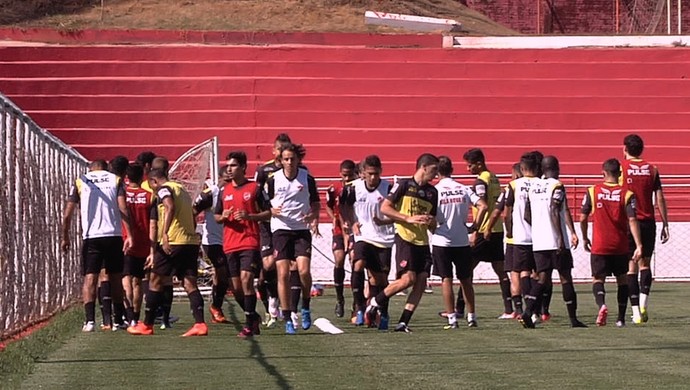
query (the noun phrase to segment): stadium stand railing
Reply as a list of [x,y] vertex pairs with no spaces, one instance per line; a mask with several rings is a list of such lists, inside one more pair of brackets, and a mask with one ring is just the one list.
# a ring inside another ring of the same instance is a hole
[[[67,253],[60,250],[60,228],[65,202],[72,180],[85,170],[87,161],[81,154],[46,131],[42,129],[5,96],[0,93],[0,157],[0,180],[3,184],[0,188],[0,340],[13,336],[63,310],[81,296],[80,240],[74,239],[71,249]],[[76,218],[71,231],[78,231]]]

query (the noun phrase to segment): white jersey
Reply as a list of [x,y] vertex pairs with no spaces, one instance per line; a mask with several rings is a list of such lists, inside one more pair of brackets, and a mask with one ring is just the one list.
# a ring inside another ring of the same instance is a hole
[[272,208],[281,208],[280,215],[271,217],[270,223],[272,232],[279,230],[309,230],[308,224],[304,221],[304,217],[311,211],[311,204],[319,201],[318,195],[315,182],[306,169],[299,168],[297,175],[294,179],[290,180],[286,177],[283,170],[276,171],[266,182],[266,194]]
[[[558,250],[558,237],[560,236],[562,241],[567,242],[563,233],[565,201],[565,189],[560,181],[552,178],[546,179],[537,179],[533,181],[529,193],[529,198],[531,214],[532,241],[533,251]],[[561,225],[554,229],[551,218],[551,214],[556,210],[561,216]]]
[[383,201],[389,193],[391,188],[391,183],[382,179],[376,189],[369,189],[366,185],[365,181],[361,179],[357,179],[352,184],[345,196],[347,198],[345,202],[352,205],[359,225],[360,234],[354,236],[355,242],[365,241],[379,247],[392,248],[394,241],[395,230],[393,224],[379,225],[374,222],[374,218],[383,219],[388,219],[380,211],[381,205]]
[[83,239],[122,236],[122,228],[121,215],[118,204],[118,196],[126,196],[123,182],[119,177],[105,170],[98,170],[88,172],[77,179],[70,193],[69,200],[80,205],[82,232]]
[[540,179],[534,177],[523,177],[510,182],[511,190],[506,201],[506,205],[512,208],[512,233],[514,245],[532,245],[532,229],[525,219],[525,215],[526,211],[529,192],[534,182]]
[[468,230],[466,224],[469,212],[469,207],[476,204],[481,198],[469,187],[463,185],[450,178],[444,178],[438,182],[435,186],[438,192],[438,210],[436,216],[438,225],[431,239],[431,244],[435,246],[444,247],[460,247],[469,246]]
[[215,219],[214,213],[218,200],[218,195],[220,191],[219,186],[212,184],[198,195],[194,202],[194,206],[197,212],[204,211],[204,222],[200,227],[202,239],[201,241],[202,245],[223,245],[223,225],[216,222]]

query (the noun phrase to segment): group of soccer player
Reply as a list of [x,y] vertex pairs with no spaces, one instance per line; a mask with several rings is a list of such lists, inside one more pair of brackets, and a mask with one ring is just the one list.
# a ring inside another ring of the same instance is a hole
[[[197,285],[199,246],[215,268],[209,309],[213,323],[226,323],[223,306],[228,289],[245,314],[245,325],[238,336],[245,338],[260,334],[262,321],[257,311],[257,291],[267,313],[263,325],[272,328],[281,317],[287,334],[296,334],[299,320],[304,331],[311,327],[311,261],[312,235],[318,235],[319,197],[315,181],[303,164],[306,149],[292,142],[287,134],[281,134],[274,140],[274,159],[259,167],[253,181],[247,177],[248,157],[242,150],[229,152],[217,182],[208,181],[205,189],[194,200],[181,184],[168,178],[169,161],[150,152],[141,153],[134,164],[121,155],[107,163],[103,160],[94,160],[72,188],[63,218],[62,249],[69,249],[71,216],[75,208],[81,209],[85,320],[83,331],[95,330],[95,302],[98,295],[103,312],[103,329],[126,329],[132,335],[151,335],[156,317],[160,315],[163,329],[169,327],[174,275],[180,281],[189,298],[194,324],[183,336],[203,336],[209,332],[204,319],[204,302]],[[333,222],[334,283],[336,291],[335,316],[345,316],[344,286],[346,258],[350,258],[353,324],[387,330],[390,324],[388,302],[392,296],[410,290],[394,331],[410,332],[409,323],[423,295],[430,273],[441,277],[446,329],[459,328],[458,321],[466,316],[468,327],[478,327],[472,278],[478,262],[490,262],[499,280],[504,310],[501,319],[517,319],[528,329],[549,318],[553,270],[558,270],[564,299],[572,327],[586,327],[577,317],[577,297],[572,280],[573,259],[570,250],[579,244],[557,158],[534,151],[525,153],[514,167],[512,180],[503,188],[495,174],[489,170],[482,150],[470,149],[462,156],[468,171],[477,176],[472,186],[465,186],[452,179],[454,168],[450,157],[425,153],[418,157],[414,174],[393,184],[382,178],[383,164],[377,155],[368,155],[358,164],[348,159],[340,164],[341,181],[327,190],[327,211]],[[603,163],[604,182],[590,187],[583,201],[580,223],[584,248],[590,252],[594,295],[599,308],[596,325],[606,325],[608,312],[604,286],[605,277],[613,274],[618,281],[618,326],[624,326],[628,299],[631,303],[634,324],[648,321],[648,300],[652,279],[650,268],[656,233],[653,201],[655,197],[662,219],[661,243],[669,239],[667,212],[657,168],[641,158],[644,145],[640,137],[632,133],[624,139],[624,163],[612,158]],[[196,216],[205,213],[202,234],[197,234]],[[396,278],[389,282],[394,247]],[[456,300],[453,288],[454,275],[461,283]],[[592,219],[592,239],[588,239],[588,221]],[[139,317],[144,304],[144,319]]]

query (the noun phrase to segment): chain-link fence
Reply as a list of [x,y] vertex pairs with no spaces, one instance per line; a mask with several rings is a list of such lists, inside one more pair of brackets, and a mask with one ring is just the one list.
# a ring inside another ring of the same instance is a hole
[[[690,219],[690,206],[685,205],[690,186],[690,176],[678,175],[674,176],[661,176],[672,221],[679,221],[670,223],[670,241],[662,245],[659,239],[662,224],[657,222],[657,239],[655,252],[652,259],[653,276],[657,280],[690,280],[690,263],[686,261],[685,254],[690,252],[690,242],[686,241],[690,233],[690,222],[678,222]],[[332,252],[332,237],[331,224],[322,223],[320,227],[321,237],[313,237],[312,273],[315,283],[333,284],[333,274],[334,260]],[[569,196],[569,203],[577,234],[581,238],[579,223],[579,210],[584,195],[588,187],[601,180],[601,176],[590,175],[564,176],[560,178],[566,186]],[[574,260],[573,278],[577,281],[591,281],[590,259],[589,254],[580,246],[572,252]],[[474,280],[478,283],[497,283],[498,279],[489,263],[480,263],[474,271]],[[339,180],[335,178],[319,178],[320,190],[325,191],[327,185]],[[464,175],[454,177],[464,184],[470,184],[474,178]],[[346,263],[346,283],[349,283],[350,267]],[[509,180],[506,175],[499,175],[503,184]],[[440,282],[439,278],[431,277],[431,283]],[[394,279],[394,264],[389,278]],[[396,177],[387,178],[394,181]],[[592,230],[590,225],[590,235]]]
[[[63,309],[80,296],[81,269],[78,243],[66,254],[60,250],[60,228],[63,210],[71,181],[84,171],[86,160],[78,153],[38,126],[18,108],[4,96],[0,94],[0,184],[0,278],[0,340],[9,337]],[[78,220],[74,220],[73,231],[77,231]]]

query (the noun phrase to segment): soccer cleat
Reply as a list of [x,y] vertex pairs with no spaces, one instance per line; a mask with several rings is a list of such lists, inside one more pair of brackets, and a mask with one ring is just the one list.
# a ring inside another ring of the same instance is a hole
[[382,315],[381,317],[380,315],[380,320],[378,326],[378,330],[388,330],[389,324],[389,317],[387,316]]
[[211,315],[211,319],[213,323],[228,323],[221,308],[217,308],[212,305],[209,305],[209,310]]
[[519,321],[525,329],[534,329],[535,327],[535,323],[534,323],[532,315],[525,315],[523,314],[520,319]]
[[271,329],[275,327],[277,323],[277,318],[272,316],[270,316],[270,317],[264,324],[265,327],[269,329]]
[[541,321],[542,323],[547,322],[551,319],[551,314],[549,313],[545,313],[541,315]]
[[535,313],[531,315],[531,321],[535,324],[540,323],[541,319],[541,316]]
[[245,338],[253,337],[254,334],[253,333],[252,329],[248,327],[244,327],[241,331],[242,332],[238,333],[237,337],[247,339]]
[[89,321],[84,323],[82,328],[82,332],[94,332],[95,330],[95,325],[94,321]]
[[400,322],[393,331],[398,332],[411,333],[411,331],[407,325],[406,323]]
[[286,321],[285,328],[285,333],[289,335],[294,335],[296,334],[296,330],[293,322],[291,321]]
[[127,328],[127,332],[132,335],[153,335],[153,325],[147,325],[143,322],[139,322],[136,326]]
[[299,322],[299,315],[295,312],[291,312],[291,317],[290,319],[296,327]]
[[476,320],[469,320],[468,323],[468,327],[478,327],[478,324]]
[[596,321],[596,325],[599,326],[605,326],[607,322],[607,320],[608,310],[606,305],[602,305],[598,313]]
[[571,327],[574,328],[587,328],[587,325],[586,325],[577,319],[571,319]]
[[621,320],[617,320],[615,324],[616,324],[616,327],[621,328],[625,327],[625,322]]
[[431,285],[432,284],[427,283],[426,288],[425,286],[424,293],[427,294],[431,294],[433,293],[433,289]]
[[268,300],[268,309],[270,316],[275,318],[279,317],[280,313],[279,307],[279,303],[278,299],[273,297],[269,297]]
[[377,327],[377,317],[379,313],[379,309],[377,308],[373,308],[375,309],[366,312],[365,315],[365,323],[368,327],[372,328]]
[[457,322],[453,322],[453,323],[448,324],[444,326],[444,329],[447,330],[454,329],[458,329],[459,327]]
[[342,301],[337,301],[334,311],[337,318],[342,318],[344,315],[344,302]]
[[646,308],[644,307],[640,307],[640,312],[642,324],[648,322],[648,313]]
[[252,326],[251,330],[254,335],[260,335],[261,333],[261,319],[260,314],[259,316],[257,312],[252,315]]
[[204,336],[208,335],[208,328],[206,324],[206,323],[201,322],[203,323],[196,323],[185,333],[180,337]]
[[361,311],[357,311],[354,323],[355,326],[363,326],[365,322],[364,317],[364,312],[360,310]]
[[121,324],[116,323],[115,325],[114,323],[111,330],[114,332],[118,331],[119,330],[125,330],[129,327],[124,323],[119,323]]
[[105,324],[101,323],[100,326],[100,330],[103,331],[110,331],[112,330],[112,326],[108,324]]
[[642,318],[641,315],[637,316],[638,315],[633,315],[631,318],[632,322],[635,324],[643,324]]
[[162,330],[171,329],[173,327],[171,323],[169,321],[168,323],[162,322],[159,328]]
[[500,319],[515,319],[516,317],[516,313],[514,312],[510,313],[503,313],[497,318]]
[[302,319],[302,327],[304,330],[308,330],[311,326],[312,322],[311,318],[311,314],[310,310],[306,309],[302,309],[301,311]]

